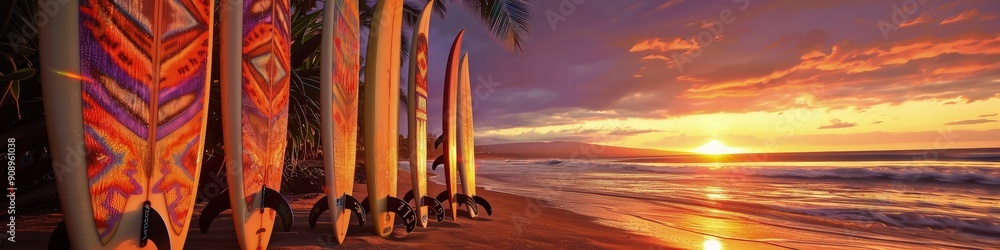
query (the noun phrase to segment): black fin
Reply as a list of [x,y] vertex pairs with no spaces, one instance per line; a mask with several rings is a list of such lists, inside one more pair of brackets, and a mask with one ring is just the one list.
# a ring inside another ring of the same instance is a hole
[[436,215],[437,219],[438,222],[442,222],[444,219],[444,210],[443,205],[441,202],[434,198],[427,196],[425,196],[422,198],[424,202],[424,205],[429,207],[432,212]]
[[442,156],[438,156],[434,161],[432,165],[432,170],[436,170],[436,167],[439,165],[443,165],[444,163],[444,155],[440,155]]
[[441,143],[443,143],[444,139],[444,135],[440,135],[435,141],[434,143],[434,147],[437,148],[438,148]]
[[286,232],[290,231],[293,225],[294,220],[289,203],[281,194],[274,190],[266,187],[263,187],[261,212],[263,212],[263,208],[269,208],[277,212],[278,216],[282,218],[283,230]]
[[352,210],[354,214],[358,217],[359,222],[358,226],[364,226],[367,216],[368,218],[368,213],[364,206],[356,200],[353,196],[349,195],[344,195],[343,200],[337,202],[344,202],[346,209]]
[[324,196],[315,203],[310,211],[309,216],[309,224],[311,228],[315,228],[315,225],[320,215],[324,212],[329,209],[328,198],[327,196]]
[[49,240],[48,245],[48,250],[66,250],[71,249],[71,244],[68,238],[68,233],[65,225],[65,221],[60,221],[60,222],[52,233]]
[[467,205],[467,209],[471,209],[471,210],[474,214],[478,214],[479,213],[478,209],[478,205],[476,204],[475,200],[468,196],[464,194],[459,194],[454,195],[456,196],[456,202],[459,203],[459,207],[463,204]]
[[437,200],[441,203],[443,203],[448,200],[450,199],[448,192],[448,190],[445,190],[440,193],[440,194],[436,196],[436,200]]
[[367,197],[361,201],[362,208],[366,211],[371,211],[371,207],[369,201],[369,197]]
[[171,249],[171,243],[168,229],[162,218],[156,210],[152,208],[149,201],[146,201],[143,206],[143,220],[141,221],[139,246],[144,248],[151,239],[158,250],[167,250]]
[[200,215],[199,222],[200,229],[203,234],[207,234],[208,231],[213,220],[222,212],[231,208],[229,199],[228,194],[228,188],[224,189],[203,208]]
[[413,200],[413,190],[411,189],[405,194],[403,200],[407,202],[411,202],[409,201]]
[[472,197],[476,204],[483,206],[483,207],[490,216],[492,215],[492,208],[489,202],[485,199],[479,196],[472,196]]
[[414,228],[416,224],[416,214],[412,207],[410,207],[408,203],[400,199],[391,196],[387,196],[387,211],[394,213],[398,216],[404,221],[406,230],[407,233],[411,232]]

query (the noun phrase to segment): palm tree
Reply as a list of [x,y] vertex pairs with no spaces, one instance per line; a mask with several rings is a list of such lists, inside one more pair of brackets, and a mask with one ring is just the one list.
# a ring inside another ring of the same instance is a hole
[[[292,77],[290,97],[289,124],[289,147],[286,159],[293,161],[288,165],[293,165],[297,159],[315,157],[319,152],[319,94],[319,47],[322,40],[319,35],[321,30],[320,19],[323,11],[317,0],[292,0],[293,11],[292,26]],[[460,3],[479,16],[492,36],[503,47],[511,51],[520,52],[530,33],[531,3],[527,0],[450,0]],[[429,0],[415,0],[404,5],[404,21],[411,26],[417,22],[420,13]],[[359,0],[359,17],[363,29],[368,29],[371,25],[374,13],[374,1]],[[364,165],[363,120],[358,118],[358,163]],[[443,0],[435,1],[434,13],[443,18],[447,12],[449,4]],[[408,34],[404,32],[402,37],[401,56],[408,59],[409,40]],[[406,105],[405,91],[400,93],[401,105]],[[363,107],[363,91],[359,91],[359,107]],[[364,60],[362,56],[360,72],[364,71]],[[355,179],[364,181],[363,175]],[[364,85],[363,79],[359,79],[359,84]],[[359,174],[365,168],[358,167]]]

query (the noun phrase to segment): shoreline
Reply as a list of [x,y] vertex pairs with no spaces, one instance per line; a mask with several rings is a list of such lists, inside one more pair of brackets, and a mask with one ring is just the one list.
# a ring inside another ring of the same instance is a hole
[[[269,249],[383,248],[427,248],[450,247],[470,248],[479,247],[502,248],[585,248],[662,248],[669,242],[600,223],[600,219],[553,207],[544,200],[492,191],[478,188],[477,193],[488,200],[494,208],[494,214],[490,216],[485,214],[474,220],[464,216],[461,210],[456,222],[447,217],[441,222],[431,221],[426,228],[418,227],[408,234],[400,227],[396,227],[388,240],[374,235],[370,223],[358,229],[355,218],[343,245],[337,245],[335,239],[331,238],[329,211],[320,216],[315,229],[308,226],[308,217],[311,207],[323,194],[317,193],[291,195],[287,197],[292,207],[295,221],[291,232],[274,231]],[[186,245],[202,248],[237,249],[230,212],[224,212],[214,222],[208,234],[202,234],[197,227],[200,212],[207,202],[201,202],[195,205],[192,226],[189,230]],[[62,218],[62,213],[35,213],[19,216],[18,239],[16,243],[5,242],[1,245],[24,249],[47,246],[51,232]],[[398,171],[398,194],[402,194],[410,189],[409,171]],[[355,184],[354,197],[367,197],[366,184]],[[428,193],[435,194],[444,190],[442,185],[428,181]]]

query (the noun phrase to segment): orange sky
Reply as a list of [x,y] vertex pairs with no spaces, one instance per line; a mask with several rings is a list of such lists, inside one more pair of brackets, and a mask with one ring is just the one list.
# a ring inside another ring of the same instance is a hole
[[[476,97],[477,144],[529,141],[580,141],[621,146],[690,151],[714,139],[724,144],[754,152],[822,151],[1000,147],[1000,32],[1000,6],[994,1],[928,1],[895,13],[894,9],[906,1],[657,1],[627,0],[623,1],[587,1],[556,23],[546,17],[547,12],[559,13],[558,1],[537,2],[532,39],[521,54],[508,52],[491,43],[483,31],[471,30],[467,33],[474,85],[490,87]],[[451,23],[432,31],[448,33],[462,25]]]

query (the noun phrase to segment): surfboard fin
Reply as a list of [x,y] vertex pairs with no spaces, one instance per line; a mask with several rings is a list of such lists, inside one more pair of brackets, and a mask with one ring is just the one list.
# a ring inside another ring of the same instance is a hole
[[329,209],[328,201],[328,197],[324,196],[315,203],[310,211],[309,218],[309,224],[311,228],[315,228],[315,224],[319,217],[322,213]]
[[284,231],[290,231],[293,225],[293,216],[288,202],[283,195],[272,189],[266,187],[262,187],[261,204],[261,213],[263,213],[263,208],[269,208],[277,212],[278,216],[281,217]]
[[450,199],[448,195],[448,190],[445,190],[443,191],[437,195],[436,200],[437,200],[441,203],[444,203],[445,201]]
[[345,208],[353,211],[358,218],[359,222],[358,226],[364,226],[365,222],[368,217],[368,210],[351,195],[346,195],[342,198],[346,200],[344,200]]
[[162,218],[156,210],[152,208],[150,202],[146,201],[143,206],[143,219],[140,226],[140,237],[139,246],[143,248],[148,244],[148,240],[153,242],[157,249],[166,250],[171,249],[171,242],[167,227]]
[[371,211],[371,208],[369,202],[369,197],[365,197],[361,202],[361,205],[364,210],[367,211]]
[[486,211],[488,215],[492,216],[492,208],[489,202],[485,199],[479,196],[473,195],[472,197],[474,202],[479,205],[483,206],[483,207]]
[[208,203],[203,209],[200,215],[199,222],[200,229],[203,234],[207,234],[208,231],[213,220],[220,214],[224,211],[230,209],[231,207],[230,201],[228,195],[228,187],[219,194]]
[[444,155],[440,155],[442,156],[438,156],[434,161],[432,165],[432,170],[436,170],[436,167],[439,165],[443,165],[445,160]]
[[438,222],[442,222],[444,219],[444,210],[443,205],[441,202],[434,198],[428,196],[424,196],[423,198],[424,204],[430,208],[432,212],[436,215],[437,219]]
[[443,144],[444,139],[444,135],[440,135],[435,141],[434,143],[434,147],[437,148],[442,142]]
[[[338,203],[343,201],[345,208],[351,210],[358,218],[359,226],[363,226],[367,217],[367,213],[363,206],[359,203],[356,199],[349,195],[344,195],[343,200],[339,200]],[[324,197],[317,201],[312,208],[310,212],[309,219],[309,224],[311,228],[315,228],[315,225],[318,219],[321,214],[329,209],[328,200],[328,196],[324,196]]]
[[411,202],[409,201],[413,200],[413,190],[411,189],[405,194],[403,200],[407,202]]
[[456,201],[459,205],[459,206],[463,205],[463,204],[467,206],[467,209],[471,209],[474,214],[478,214],[479,213],[478,208],[478,204],[476,204],[475,200],[472,198],[464,194],[458,193],[456,195],[455,193]]
[[[436,199],[428,196],[423,196],[422,198],[424,206],[428,206],[431,210],[436,216],[438,222],[443,221],[444,217],[444,209],[442,203]],[[413,200],[413,191],[412,189],[406,193],[403,200],[407,202]]]
[[390,196],[387,196],[387,211],[394,213],[398,216],[403,220],[405,224],[405,228],[407,233],[411,232],[415,228],[416,222],[416,214],[412,207],[410,207],[408,203],[398,198]]
[[63,219],[57,226],[50,237],[48,244],[48,250],[66,250],[71,249],[71,244],[68,238],[68,233],[65,225],[65,221]]

